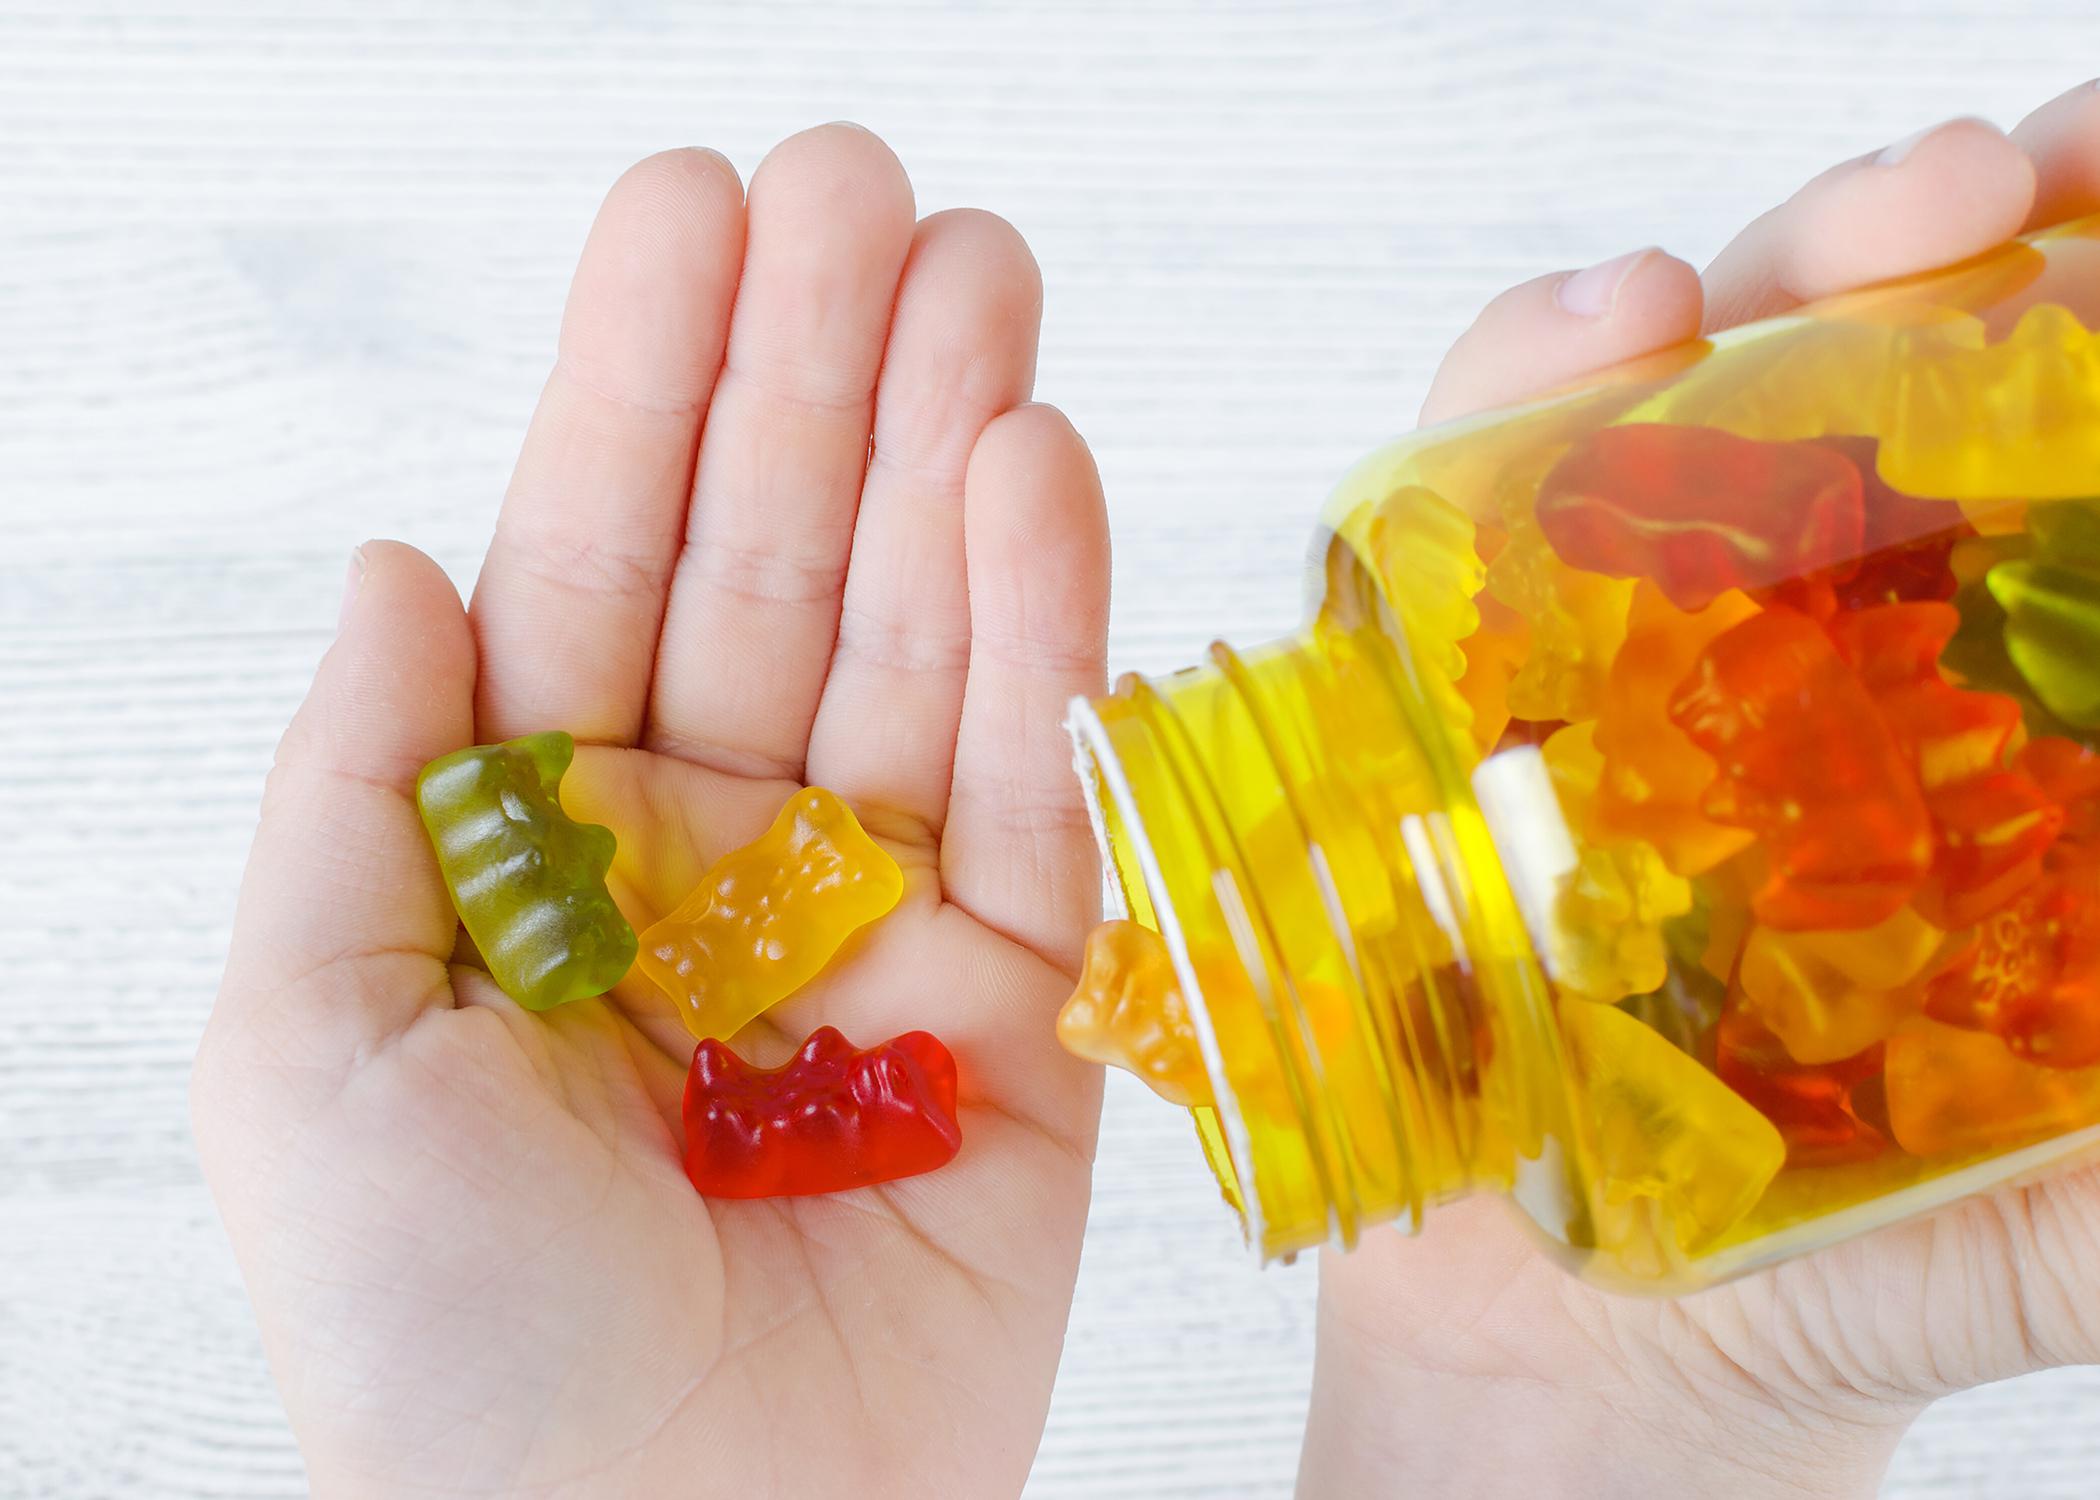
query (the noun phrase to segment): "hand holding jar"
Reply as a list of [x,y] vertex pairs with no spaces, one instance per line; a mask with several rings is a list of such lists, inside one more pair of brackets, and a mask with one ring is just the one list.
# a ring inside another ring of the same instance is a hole
[[[2100,240],[2090,223],[2009,251],[2004,241],[2100,211],[2100,92],[2087,86],[2043,107],[2010,135],[1964,120],[1830,171],[1745,231],[1701,277],[1656,250],[1516,288],[1491,306],[1441,370],[1423,417],[1442,422],[1714,333],[1720,354],[1766,352],[1772,381],[1729,395],[1720,362],[1673,371],[1670,353],[1628,367],[1619,389],[1659,381],[1651,413],[1789,445],[1872,431],[1881,453],[1861,474],[1870,580],[1819,557],[1832,511],[1810,491],[1733,577],[1715,574],[1716,544],[1631,503],[1575,540],[1585,559],[1641,571],[1624,636],[1581,634],[1564,659],[1609,658],[1568,719],[1594,718],[1605,784],[1571,820],[1577,857],[1648,830],[1662,867],[1690,884],[1692,899],[1659,922],[1654,995],[1576,999],[1556,980],[1559,1007],[1602,1004],[1667,1036],[1778,1132],[1784,1146],[1761,1196],[1708,1244],[1650,1237],[1647,1267],[1606,1246],[1607,1278],[1715,1279],[1745,1256],[1779,1264],[1673,1300],[1609,1295],[1566,1275],[1511,1206],[1482,1198],[1431,1210],[1418,1237],[1368,1230],[1353,1253],[1323,1256],[1319,1361],[1300,1484],[1303,1497],[1392,1493],[1870,1495],[1909,1420],[1937,1397],[2044,1366],[2100,1360],[2100,1184],[2081,1143],[2100,1116],[2090,1045],[2092,709],[2077,632],[2100,623],[2100,595],[2079,572],[2096,428],[2072,422],[2019,434],[2003,475],[1989,475],[1990,426],[2023,408],[1996,405],[1968,426],[1895,420],[1996,376],[2020,344],[2064,352],[2100,322]],[[1722,329],[1789,316],[1821,298],[1805,318],[1855,320],[1942,351],[1896,401],[1864,380],[1818,382],[1809,321],[1735,347]],[[1835,712],[1784,764],[1731,737],[1788,673],[1787,714],[1826,701]],[[1787,785],[1838,787],[1868,753],[1877,766],[1811,817],[1787,818]],[[1730,655],[1729,635],[1772,620],[1761,639]],[[1549,774],[1567,726],[1541,725]],[[1483,753],[1510,742],[1476,711]],[[1681,684],[1675,710],[1641,679]],[[1930,285],[1968,311],[1932,314]],[[2064,387],[2024,410],[2064,411]],[[1905,535],[1873,540],[1877,511]],[[1952,524],[1914,525],[1936,503]],[[1687,761],[1685,738],[1720,772]]]

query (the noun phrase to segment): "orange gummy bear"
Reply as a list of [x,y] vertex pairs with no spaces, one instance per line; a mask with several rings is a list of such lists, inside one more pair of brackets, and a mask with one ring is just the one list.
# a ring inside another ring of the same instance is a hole
[[1669,704],[1669,717],[1718,762],[1718,774],[1700,804],[1708,818],[1760,835],[1770,858],[1764,883],[1751,900],[1762,924],[1782,930],[1829,930],[1872,926],[1906,904],[1929,870],[1933,854],[1932,824],[1908,758],[1884,722],[1868,690],[1815,621],[1792,609],[1777,607],[1762,611],[1714,638]]
[[2039,1066],[2076,1069],[2100,1063],[2100,892],[2091,884],[2050,876],[1983,922],[1965,950],[1926,989],[1925,1011],[1931,1018],[1958,1027],[1994,1033],[2014,1055]]
[[1059,1042],[1074,1056],[1126,1069],[1166,1100],[1186,1106],[1210,1102],[1211,1090],[1193,1026],[1167,947],[1158,934],[1134,921],[1116,920],[1097,925],[1088,935],[1080,981],[1056,1018]]
[[844,801],[828,790],[812,786],[793,794],[762,837],[722,857],[681,904],[642,935],[637,963],[677,1003],[682,1019],[696,1039],[727,1038],[814,977],[854,931],[893,910],[903,893],[903,876],[894,859],[865,833]]
[[1987,917],[1926,989],[1925,1013],[1944,1024],[1995,1034],[2014,1055],[2034,1065],[2073,1070],[2100,1062],[2100,756],[2076,741],[2046,736],[2026,744],[2013,763],[2049,800],[2062,828],[2041,859],[2042,873],[2011,903]]
[[1528,622],[1511,607],[1484,591],[1474,598],[1480,621],[1478,629],[1461,643],[1466,668],[1455,686],[1471,710],[1474,744],[1483,751],[1497,743],[1511,719],[1508,697],[1510,685],[1529,653],[1530,633]]
[[1915,1018],[1899,1027],[1885,1046],[1885,1084],[1891,1129],[1902,1148],[1921,1157],[1994,1150],[2100,1120],[2100,1068],[2068,1070],[2041,1067],[2017,1057],[1994,1036]]
[[1957,689],[1941,677],[1937,660],[1961,622],[1954,606],[1938,602],[1910,602],[1858,610],[1838,616],[1829,626],[1831,639],[1873,697],[1883,719],[1907,753],[1935,827],[1936,845],[1930,877],[1917,896],[1919,912],[1944,929],[1963,928],[2002,906],[2035,879],[2063,821],[2063,811],[2027,773],[2008,766],[2008,751],[2020,722],[2020,706],[2008,696]]
[[1652,582],[1642,581],[1633,593],[1625,642],[1612,663],[1599,706],[1594,739],[1604,763],[1591,813],[1600,832],[1644,838],[1659,850],[1665,863],[1680,876],[1699,875],[1751,843],[1751,833],[1713,821],[1700,808],[1701,799],[1716,777],[1715,763],[1668,715],[1671,694],[1690,673],[1702,651],[1716,636],[1756,614],[1756,606],[1740,592],[1726,592],[1695,615],[1678,610]]
[[2100,754],[2077,741],[2057,736],[2046,736],[2030,740],[2020,751],[2015,762],[2065,814],[2058,840],[2046,857],[2047,866],[2060,872],[2100,865]]
[[1954,546],[1976,532],[1959,505],[1948,501],[1920,498],[1894,489],[1883,480],[1877,470],[1878,445],[1874,439],[1854,436],[1829,436],[1816,441],[1847,456],[1861,472],[1864,496],[1864,526],[1861,557],[1856,565],[1844,570],[1834,589],[1835,602],[1840,608],[1855,609],[1894,602],[1950,599],[1959,583],[1950,563]]

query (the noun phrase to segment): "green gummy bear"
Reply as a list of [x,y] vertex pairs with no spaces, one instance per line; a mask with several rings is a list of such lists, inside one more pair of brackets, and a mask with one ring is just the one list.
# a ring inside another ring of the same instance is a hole
[[2005,613],[2003,633],[2006,653],[2043,705],[2068,724],[2083,728],[2100,727],[2100,506],[2089,500],[2034,505],[2028,514],[2033,555],[1996,564],[1985,578],[1989,592]]
[[637,952],[637,935],[615,905],[604,881],[617,845],[610,829],[569,819],[559,804],[559,783],[574,757],[574,739],[564,732],[550,730],[495,745],[470,747],[430,761],[417,776],[417,805],[458,914],[500,988],[528,1009],[541,1010],[606,992],[627,972]]

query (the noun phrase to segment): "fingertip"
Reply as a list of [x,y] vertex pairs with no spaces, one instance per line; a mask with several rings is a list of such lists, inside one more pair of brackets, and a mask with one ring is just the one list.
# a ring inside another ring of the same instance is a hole
[[745,231],[744,191],[735,169],[721,153],[702,148],[679,148],[647,157],[628,168],[609,190],[591,227],[565,306],[559,341],[563,362],[588,388],[623,404],[650,410],[683,410],[703,401],[715,379],[742,260]]
[[1688,262],[1652,246],[1638,253],[1626,272],[1609,312],[1608,338],[1618,352],[1613,360],[1647,353],[1696,334],[1703,303],[1703,290],[1697,269]]
[[1798,194],[1768,246],[1771,278],[1791,299],[1807,300],[1956,262],[2003,242],[2021,230],[2035,201],[2036,175],[2032,161],[2005,133],[1981,118],[1957,118],[1888,147],[1875,156],[1820,177]]
[[1045,403],[1027,403],[1003,414],[987,427],[971,456],[966,483],[965,539],[973,634],[1028,644],[1035,654],[1065,663],[1104,661],[1109,614],[1110,542],[1105,501],[1097,467],[1083,438],[1060,410]]
[[1093,452],[1065,414],[1046,401],[1026,401],[990,421],[973,448],[964,486],[982,502],[969,508],[982,519],[999,522],[1001,531],[1026,536],[1038,530],[1061,532],[1076,542],[1097,542],[1106,554],[1110,520]]
[[1031,455],[1081,458],[1091,467],[1091,452],[1076,428],[1059,408],[1048,402],[1032,401],[1021,403],[992,419],[981,434],[972,457],[973,473],[978,464],[1010,464]]
[[1880,149],[1864,164],[1870,167],[1890,168],[1900,166],[1928,141],[1940,152],[1965,146],[1971,148],[2003,137],[2004,133],[1991,122],[1979,116],[1956,116],[1910,133]]
[[1492,300],[1454,344],[1434,378],[1419,419],[1426,425],[1525,398],[1696,335],[1704,301],[1698,273],[1688,262],[1652,247],[1614,257],[1583,271],[1554,273],[1515,286]]
[[719,205],[729,195],[741,201],[743,185],[739,173],[725,154],[711,147],[686,146],[666,149],[642,158],[625,169],[607,192],[606,204],[615,205],[662,203],[678,208],[707,204]]
[[435,560],[411,544],[388,538],[371,538],[353,548],[359,576],[352,617],[365,615],[365,601],[369,598],[376,604],[413,611],[433,608],[449,619],[456,618],[463,628],[464,619],[459,592],[449,575]]
[[833,122],[802,131],[778,143],[754,171],[748,195],[755,210],[763,198],[773,208],[784,198],[793,200],[787,205],[798,215],[849,214],[855,221],[908,238],[915,218],[913,188],[901,160],[882,138],[863,126],[849,122]]
[[902,278],[885,361],[881,399],[886,419],[908,410],[920,426],[939,429],[957,409],[997,413],[1024,399],[1033,385],[1043,294],[1040,268],[1022,236],[1003,217],[967,207],[934,214],[918,224]]
[[[879,138],[859,127],[828,125],[801,132],[777,144],[752,174],[747,199],[744,256],[724,361],[730,375],[748,374],[763,388],[785,393],[798,402],[843,408],[858,407],[873,391],[917,220],[910,182],[895,154]],[[704,449],[743,446],[719,443],[719,428],[710,424]]]
[[1967,219],[1965,237],[1991,245],[2017,232],[2033,202],[2037,183],[2034,164],[2009,135],[1991,122],[1977,117],[1959,117],[1921,134],[1906,150],[1887,149],[1877,157],[1866,177],[1870,185],[1879,177],[1906,178],[1909,201],[1931,200],[1942,219]]
[[1015,312],[1039,312],[1043,299],[1043,281],[1039,264],[1022,234],[1006,218],[983,209],[964,207],[939,211],[920,221],[915,232],[912,269],[948,272],[952,268],[971,271],[997,292],[1001,305]]
[[380,538],[360,545],[357,584],[346,600],[337,637],[325,655],[307,699],[284,736],[278,760],[314,763],[407,790],[421,766],[437,755],[471,742],[476,650],[457,588],[439,565],[414,547]]
[[2100,211],[2100,80],[2091,80],[2063,93],[2032,112],[2010,132],[2010,139],[2028,156],[2036,175],[2035,197],[2024,228],[2039,228]]

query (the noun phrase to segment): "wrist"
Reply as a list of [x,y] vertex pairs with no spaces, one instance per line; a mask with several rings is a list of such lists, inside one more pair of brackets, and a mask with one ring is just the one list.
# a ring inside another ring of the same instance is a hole
[[1533,1259],[1478,1311],[1438,1305],[1402,1280],[1398,1269],[1330,1255],[1323,1260],[1315,1373],[1299,1479],[1298,1500],[1365,1500],[1413,1494],[1461,1494],[1487,1500],[1560,1500],[1609,1495],[1726,1495],[1732,1500],[1857,1500],[1874,1495],[1897,1442],[1922,1406],[1879,1399],[1812,1403],[1762,1380],[1686,1319],[1664,1317],[1673,1339],[1629,1345],[1610,1326],[1614,1303]]

